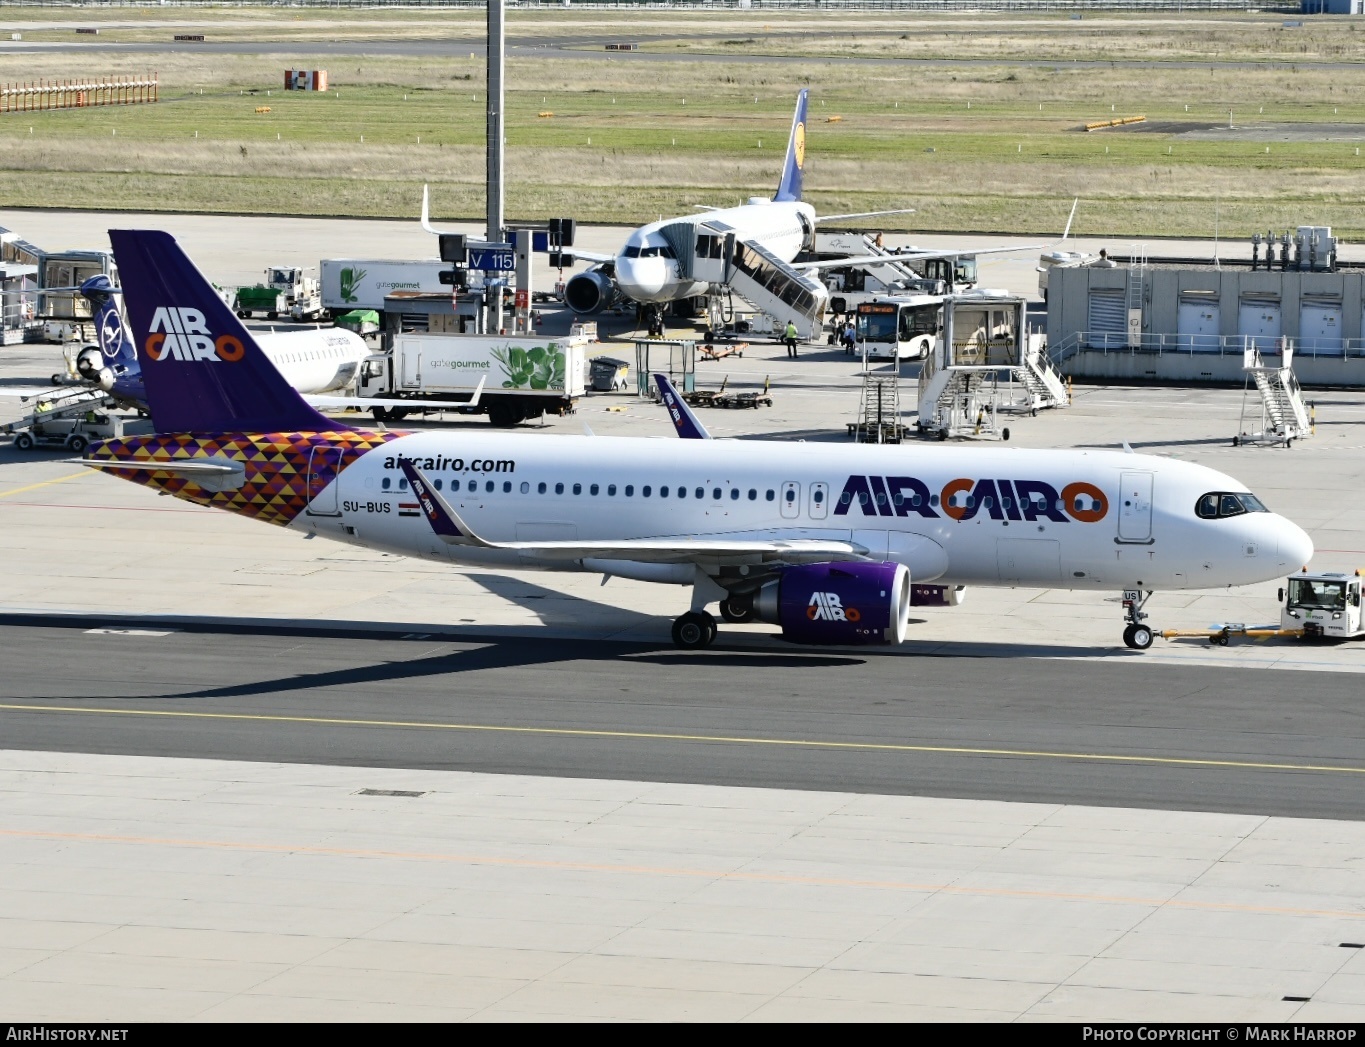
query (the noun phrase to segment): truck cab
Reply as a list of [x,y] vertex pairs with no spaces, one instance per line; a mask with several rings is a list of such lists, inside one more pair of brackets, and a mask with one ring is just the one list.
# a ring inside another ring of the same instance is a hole
[[1361,602],[1362,572],[1358,570],[1353,576],[1338,572],[1314,573],[1303,572],[1289,577],[1286,588],[1279,591],[1283,603],[1281,625],[1286,630],[1302,630],[1305,639],[1324,638],[1345,639],[1363,636]]

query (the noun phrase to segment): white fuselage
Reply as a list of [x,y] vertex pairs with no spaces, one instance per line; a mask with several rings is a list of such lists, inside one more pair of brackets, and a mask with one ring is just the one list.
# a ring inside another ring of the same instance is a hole
[[790,261],[810,242],[815,222],[815,211],[811,205],[800,201],[782,202],[766,200],[752,202],[735,207],[665,220],[640,227],[633,232],[615,259],[615,280],[622,292],[637,302],[662,303],[704,294],[708,285],[683,278],[669,242],[660,231],[665,225],[690,224],[694,227],[704,224],[725,226],[734,231],[737,239],[755,242],[783,261]]
[[362,362],[373,353],[360,336],[343,328],[312,327],[307,329],[278,332],[256,332],[253,336],[265,354],[292,386],[301,394],[322,394],[344,389],[354,382]]
[[[1268,581],[1308,562],[1313,544],[1299,526],[1264,510],[1210,521],[1196,516],[1196,501],[1210,492],[1246,492],[1245,485],[1211,469],[1168,459],[1116,452],[918,447],[846,447],[768,442],[434,434],[409,434],[368,452],[319,492],[290,526],[358,544],[461,563],[631,574],[596,561],[537,558],[524,553],[442,542],[419,513],[396,459],[409,457],[475,532],[490,542],[595,541],[679,537],[840,540],[866,546],[868,559],[905,562],[915,582],[1085,589],[1199,589]],[[688,575],[669,576],[658,564],[632,576],[683,582]]]

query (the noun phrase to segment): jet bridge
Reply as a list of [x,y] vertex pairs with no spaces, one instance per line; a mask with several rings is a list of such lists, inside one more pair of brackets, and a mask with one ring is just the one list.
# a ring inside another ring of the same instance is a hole
[[732,229],[720,223],[703,223],[695,227],[695,241],[687,258],[679,251],[680,273],[712,286],[728,288],[782,326],[789,320],[794,322],[800,338],[805,341],[818,341],[823,331],[829,297],[827,289],[815,276],[795,269],[756,243],[740,240]]

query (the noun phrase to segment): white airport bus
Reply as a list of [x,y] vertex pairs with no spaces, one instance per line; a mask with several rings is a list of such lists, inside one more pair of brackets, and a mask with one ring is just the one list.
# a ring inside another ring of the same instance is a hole
[[945,296],[923,294],[882,298],[858,304],[855,316],[856,349],[872,359],[904,360],[925,358],[931,353],[943,327],[942,310]]

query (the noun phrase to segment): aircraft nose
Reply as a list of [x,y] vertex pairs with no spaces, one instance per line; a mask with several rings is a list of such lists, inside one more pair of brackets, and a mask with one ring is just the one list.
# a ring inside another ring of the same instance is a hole
[[632,259],[618,258],[616,265],[616,283],[627,296],[637,301],[652,301],[663,292],[666,283],[663,259]]
[[1312,539],[1301,527],[1286,519],[1280,518],[1277,542],[1281,560],[1295,570],[1310,563],[1315,550]]

